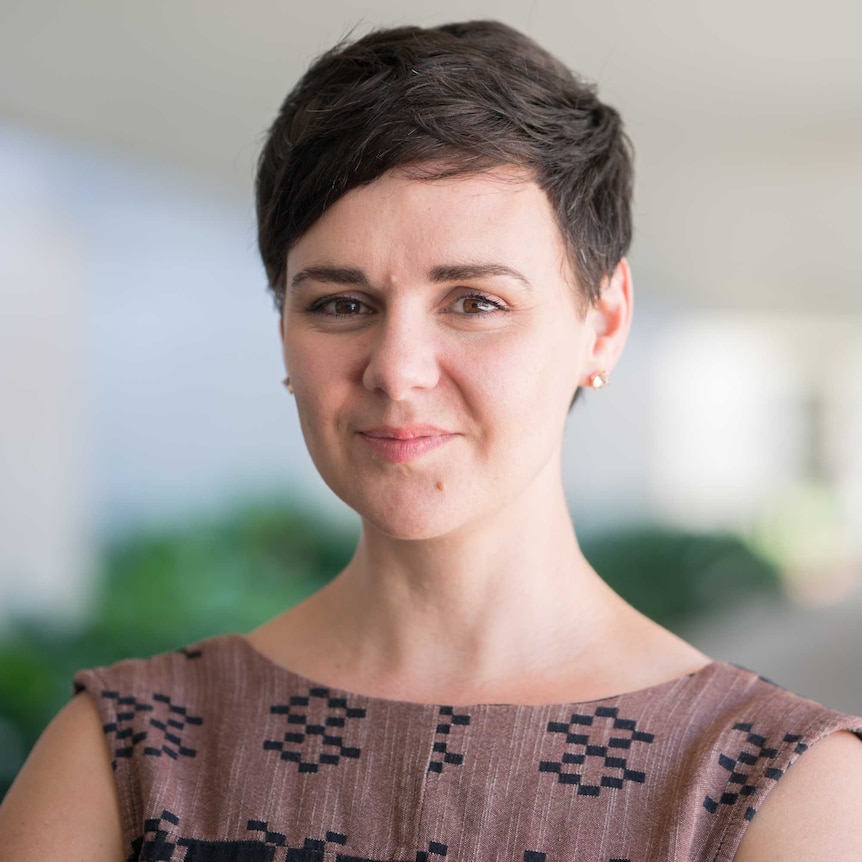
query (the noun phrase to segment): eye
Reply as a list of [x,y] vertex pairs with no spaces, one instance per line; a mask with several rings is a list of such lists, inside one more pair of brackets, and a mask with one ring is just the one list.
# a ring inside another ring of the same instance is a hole
[[507,310],[504,305],[482,294],[474,293],[459,298],[456,303],[463,303],[461,314],[465,316],[481,316]]
[[312,305],[309,310],[314,313],[337,318],[348,318],[370,313],[364,303],[358,299],[350,296],[336,296],[322,299]]

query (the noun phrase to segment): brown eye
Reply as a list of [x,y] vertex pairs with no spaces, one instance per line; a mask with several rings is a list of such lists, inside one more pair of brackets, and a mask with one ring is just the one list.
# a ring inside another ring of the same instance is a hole
[[479,316],[503,310],[499,304],[488,298],[481,295],[470,295],[461,298],[463,313],[469,316]]
[[308,309],[312,314],[333,318],[340,318],[355,317],[371,313],[370,309],[360,300],[349,296],[336,296],[322,299],[317,302]]
[[348,316],[359,313],[361,303],[352,299],[337,299],[333,301],[333,309],[336,314]]

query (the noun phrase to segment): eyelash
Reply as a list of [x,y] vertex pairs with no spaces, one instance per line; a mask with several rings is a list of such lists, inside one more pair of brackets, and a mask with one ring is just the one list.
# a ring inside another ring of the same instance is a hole
[[[364,301],[349,295],[337,295],[323,298],[314,303],[307,309],[309,313],[327,316],[337,319],[345,319],[364,316],[364,313],[348,314],[327,312],[323,309],[331,303],[342,301],[357,303],[361,305],[365,305]],[[472,293],[459,297],[457,301],[475,300],[492,306],[491,310],[480,313],[457,312],[463,317],[482,317],[508,311],[507,307],[485,295],[480,293]]]

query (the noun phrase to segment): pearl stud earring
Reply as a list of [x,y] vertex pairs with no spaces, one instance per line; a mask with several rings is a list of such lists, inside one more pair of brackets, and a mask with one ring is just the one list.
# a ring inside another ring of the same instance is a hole
[[594,390],[599,390],[607,386],[609,382],[608,377],[608,372],[603,371],[592,374],[589,383]]

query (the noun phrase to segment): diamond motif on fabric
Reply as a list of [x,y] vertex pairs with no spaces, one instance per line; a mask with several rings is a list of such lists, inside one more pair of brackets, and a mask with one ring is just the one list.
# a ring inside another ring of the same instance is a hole
[[268,739],[263,742],[263,749],[278,752],[281,760],[296,763],[298,771],[304,773],[316,773],[322,765],[337,766],[343,758],[358,759],[362,750],[356,745],[347,744],[345,736],[352,727],[367,714],[365,708],[349,706],[347,698],[330,696],[330,690],[322,687],[310,688],[308,694],[291,696],[287,704],[275,704],[270,707],[271,714],[284,716],[288,728],[280,739]]
[[[643,784],[647,778],[644,772],[630,767],[629,755],[634,746],[654,742],[654,734],[638,729],[636,719],[621,718],[617,707],[598,706],[591,712],[572,714],[568,722],[549,721],[546,732],[565,736],[566,750],[559,760],[547,760],[539,762],[539,771],[556,774],[559,783],[577,786],[578,795],[599,796],[603,789],[621,789],[626,782]],[[607,736],[611,734],[605,743],[597,744],[593,739],[604,740]]]
[[[766,737],[753,732],[753,723],[745,722],[735,724],[732,729],[746,735],[738,756],[734,757],[721,753],[718,759],[719,765],[729,773],[728,782],[725,790],[717,800],[707,794],[702,804],[710,814],[714,814],[722,806],[732,806],[754,794],[758,786],[756,782],[763,778],[773,781],[778,781],[786,771],[768,764],[779,755],[779,749],[769,745]],[[801,741],[802,737],[796,734],[786,733],[782,739],[783,746],[792,745],[796,754],[801,754],[809,747]],[[757,812],[753,806],[747,806],[745,820],[751,820]]]
[[200,726],[203,722],[202,717],[190,715],[186,706],[174,704],[169,696],[155,692],[149,699],[138,699],[135,695],[123,696],[117,691],[104,690],[100,693],[102,698],[115,701],[116,721],[103,724],[103,730],[113,741],[113,765],[116,769],[117,759],[133,757],[136,746],[146,742],[142,749],[144,756],[167,756],[175,760],[181,757],[195,757],[197,752],[182,741],[188,726]]
[[464,735],[464,728],[470,724],[470,716],[465,713],[456,713],[453,706],[440,706],[438,716],[438,721],[430,761],[428,765],[428,772],[441,773],[446,764],[459,766],[464,764],[464,754],[451,750],[456,746],[460,748]]

